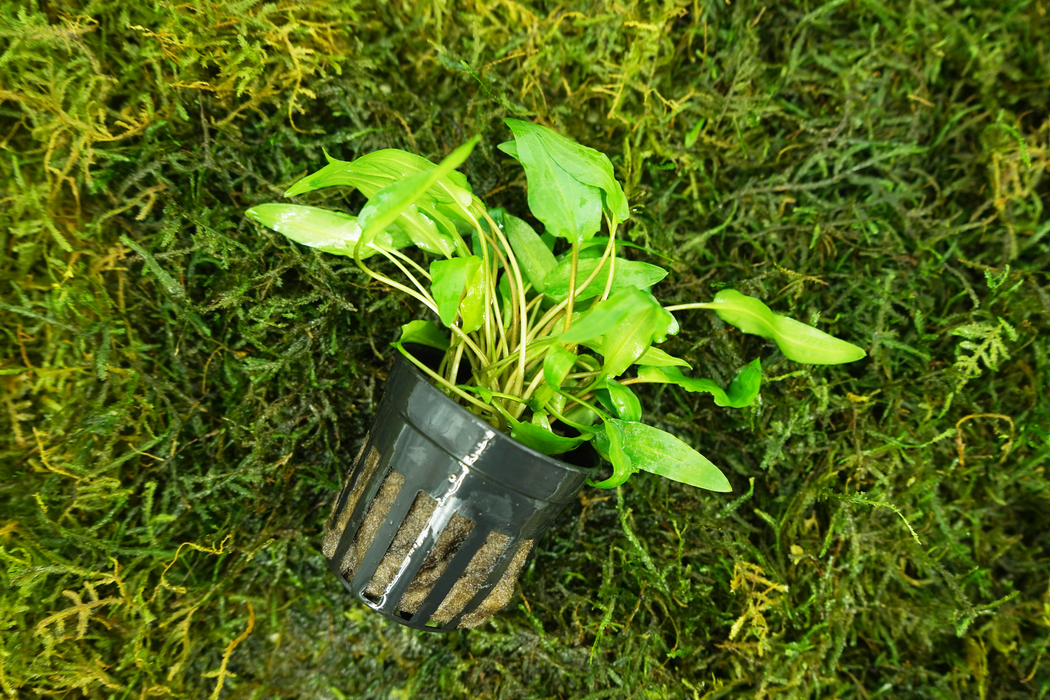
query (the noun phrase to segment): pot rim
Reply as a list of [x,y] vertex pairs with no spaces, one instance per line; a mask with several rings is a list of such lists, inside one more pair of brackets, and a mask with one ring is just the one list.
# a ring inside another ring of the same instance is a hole
[[593,476],[600,470],[601,460],[594,448],[590,448],[594,453],[596,458],[594,467],[589,468],[578,466],[555,458],[540,452],[516,440],[511,436],[476,416],[434,385],[430,378],[416,367],[399,352],[395,358],[395,365],[399,365],[409,371],[424,383],[432,393],[439,397],[449,407],[471,421],[477,426],[485,430],[493,432],[497,436],[496,440],[505,440],[535,459],[539,459],[553,468],[576,473],[589,477]]

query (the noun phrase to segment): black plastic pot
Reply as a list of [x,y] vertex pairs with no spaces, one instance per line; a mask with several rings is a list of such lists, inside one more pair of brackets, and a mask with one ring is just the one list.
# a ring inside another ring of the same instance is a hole
[[595,467],[578,467],[527,448],[465,410],[434,386],[408,362],[399,356],[390,375],[372,428],[343,487],[325,529],[323,549],[333,573],[367,606],[403,624],[418,629],[442,632],[479,625],[508,602],[515,583],[537,540],[596,470],[597,457],[582,459]]

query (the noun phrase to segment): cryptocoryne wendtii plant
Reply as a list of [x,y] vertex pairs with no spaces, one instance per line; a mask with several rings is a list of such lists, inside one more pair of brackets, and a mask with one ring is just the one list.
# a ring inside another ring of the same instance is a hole
[[[743,367],[726,390],[711,380],[685,376],[689,364],[656,346],[680,328],[673,311],[708,308],[737,329],[773,340],[788,359],[808,364],[839,364],[863,358],[862,349],[772,311],[760,301],[731,289],[720,290],[711,301],[664,307],[649,290],[667,275],[663,267],[622,257],[623,248],[638,247],[618,238],[619,228],[630,216],[628,201],[606,156],[541,126],[507,118],[514,140],[499,146],[523,165],[527,177],[529,210],[545,229],[540,235],[526,221],[502,210],[490,210],[472,191],[465,177],[456,171],[479,141],[477,137],[456,149],[438,165],[404,151],[385,148],[346,163],[329,157],[327,166],[299,181],[287,193],[290,197],[328,186],[356,186],[369,200],[357,216],[294,204],[262,204],[246,215],[298,242],[328,253],[351,256],[366,275],[419,302],[438,320],[414,320],[404,325],[395,347],[463,406],[522,443],[548,455],[563,454],[589,441],[613,467],[613,474],[596,486],[621,485],[634,471],[645,470],[698,487],[728,492],[728,480],[708,459],[671,434],[643,423],[641,403],[630,387],[640,383],[671,383],[690,391],[709,392],[718,406],[744,407],[756,400],[762,378],[758,359]],[[437,367],[429,366],[405,348],[413,342],[445,352]],[[402,276],[401,282],[368,264],[376,255],[386,259]],[[401,250],[412,246],[435,258],[427,267]]]

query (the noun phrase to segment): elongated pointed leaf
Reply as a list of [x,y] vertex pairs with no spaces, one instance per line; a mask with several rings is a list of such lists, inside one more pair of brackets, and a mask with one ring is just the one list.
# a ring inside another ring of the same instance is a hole
[[[691,368],[691,365],[683,359],[675,357],[655,346],[651,346],[633,363],[640,366],[648,366],[665,367],[678,366]],[[596,352],[600,352],[604,339],[603,335],[579,344]]]
[[[282,234],[296,242],[326,252],[339,255],[351,256],[362,231],[356,217],[340,212],[292,204],[273,203],[258,205],[244,212],[247,217]],[[412,245],[412,240],[399,230],[395,229],[393,234],[390,229],[377,235],[368,248],[362,250],[362,259],[376,254],[380,248],[388,250]]]
[[620,222],[626,221],[630,213],[628,203],[622,188],[616,179],[611,162],[606,155],[559,134],[551,129],[519,120],[509,118],[504,120],[515,135],[516,140],[522,139],[526,134],[536,139],[559,166],[576,180],[584,184],[598,188],[602,191],[605,206],[610,216]]
[[517,148],[515,141],[511,140],[512,141],[503,142],[497,145],[497,148],[517,160],[520,160]]
[[[667,276],[667,271],[660,267],[643,262],[616,258],[613,283],[610,294],[623,289],[637,289],[646,290]],[[546,286],[545,292],[552,300],[560,302],[568,297],[571,271],[571,258],[566,258],[561,261],[547,274],[545,282]],[[607,260],[593,281],[577,293],[576,301],[586,300],[602,293],[606,285],[609,267]],[[582,285],[598,266],[601,259],[594,258],[578,260],[577,268],[577,285]]]
[[407,343],[416,343],[442,350],[448,350],[450,344],[448,339],[433,322],[424,320],[415,320],[401,326],[402,333],[395,345]]
[[575,449],[591,438],[593,434],[586,434],[580,437],[571,438],[557,435],[542,426],[531,423],[522,422],[512,427],[511,437],[523,444],[544,454],[551,455],[561,454]]
[[723,289],[715,296],[712,307],[722,320],[745,332],[774,340],[786,358],[799,362],[810,364],[838,364],[856,361],[866,356],[865,350],[793,319],[775,314],[761,301],[731,289]]
[[445,326],[451,326],[460,310],[460,304],[468,285],[480,272],[482,261],[476,255],[465,258],[456,257],[449,260],[440,260],[432,262],[430,266],[431,281],[431,294],[438,306],[439,317]]
[[512,321],[512,315],[513,297],[511,293],[511,288],[509,274],[505,272],[500,277],[498,284],[498,290],[500,301],[500,315],[504,328],[509,328]]
[[640,365],[662,367],[680,366],[690,368],[689,363],[684,360],[671,355],[659,348],[654,346],[647,349],[645,353],[634,363]]
[[520,126],[533,127],[517,120],[506,120],[514,134],[518,159],[525,169],[528,185],[527,197],[530,209],[535,216],[544,223],[549,233],[575,241],[584,241],[594,235],[601,227],[602,191],[597,187],[582,183],[560,167],[533,129]]
[[757,358],[742,368],[733,379],[727,392],[727,397],[729,401],[729,406],[739,408],[751,405],[758,396],[761,388],[762,374],[760,359]]
[[[404,230],[415,245],[426,252],[436,255],[450,256],[456,249],[456,242],[450,232],[454,226],[439,226],[437,222],[441,219],[432,212],[425,215],[417,204],[412,204],[404,210],[394,224]],[[368,205],[360,213],[365,216]]]
[[640,403],[636,396],[630,389],[614,380],[603,380],[603,387],[595,390],[594,393],[603,407],[612,415],[623,420],[640,421],[642,413]]
[[595,431],[594,445],[600,454],[612,456],[613,442],[611,436],[610,423],[620,430],[622,448],[634,470],[644,470],[677,481],[697,487],[720,492],[729,492],[732,488],[723,473],[705,457],[671,434],[643,423],[611,419]]
[[559,389],[563,384],[566,376],[571,370],[577,359],[577,355],[561,345],[555,344],[548,350],[543,362],[544,382],[554,389]]
[[741,369],[730,385],[728,392],[711,380],[687,377],[676,367],[655,367],[651,366],[639,368],[638,378],[655,383],[670,383],[675,384],[691,392],[702,392],[711,393],[717,406],[739,408],[751,405],[758,396],[761,383],[761,371],[760,360],[756,359]]
[[543,293],[546,287],[545,278],[557,264],[557,260],[538,235],[527,222],[517,217],[504,213],[504,232],[518,261],[536,292]]
[[[294,196],[329,186],[349,186],[358,188],[369,199],[386,186],[415,174],[433,172],[435,164],[420,156],[397,149],[383,149],[367,154],[349,162],[336,159],[324,153],[329,165],[301,179],[286,192],[284,196]],[[457,202],[465,207],[470,205],[472,198],[472,190],[464,175],[454,170],[438,179],[429,192],[435,201],[443,203]]]

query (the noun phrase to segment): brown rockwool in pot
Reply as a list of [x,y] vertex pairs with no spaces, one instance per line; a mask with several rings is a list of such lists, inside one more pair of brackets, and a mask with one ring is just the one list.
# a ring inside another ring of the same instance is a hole
[[[370,480],[379,462],[380,455],[374,445],[369,452],[361,473],[356,482],[356,488],[348,495],[347,502],[342,511],[336,514],[340,498],[338,496],[333,506],[332,511],[326,524],[322,544],[322,551],[327,558],[331,558],[336,552],[339,541],[358,502],[365,486]],[[344,492],[361,463],[361,459],[368,441],[368,435],[364,442],[348,475],[343,486]]]
[[369,596],[381,596],[392,582],[404,560],[410,553],[412,546],[430,519],[436,506],[436,500],[420,490],[417,495],[411,508],[402,522],[386,553],[380,562],[365,592]]
[[[475,525],[473,521],[457,513],[450,518],[399,602],[399,610],[413,614],[425,599]],[[437,506],[437,501],[427,493],[420,491],[363,593],[371,597],[379,597],[387,590],[420,534],[428,524]],[[512,538],[500,532],[490,532],[431,619],[443,625],[464,609],[488,578]],[[341,563],[342,574],[350,580],[392,507],[406,481],[403,475],[392,469],[384,479]],[[532,539],[521,542],[504,574],[478,607],[463,617],[458,627],[477,627],[507,604],[533,544]],[[325,534],[326,556],[334,552],[360,494],[380,458],[373,449],[366,461],[367,474],[358,479],[345,507]]]
[[[447,568],[449,563],[473,528],[475,523],[458,513],[453,514],[439,536],[399,602],[399,610],[413,614],[423,602],[437,581]],[[427,494],[420,492],[413,510],[418,506],[432,514],[437,502]],[[420,506],[421,500],[429,503],[425,506]]]
[[[492,532],[481,549],[475,555],[467,569],[434,615],[435,621],[446,622],[469,602],[494,569],[501,554],[509,542],[510,538],[500,533]],[[471,612],[464,616],[458,626],[462,628],[471,628],[482,624],[509,602],[516,582],[534,543],[532,539],[521,542],[508,567],[488,596]],[[449,610],[455,610],[442,616],[442,608],[451,601]],[[500,541],[499,545],[486,549],[490,542]]]
[[391,470],[384,479],[382,484],[375,497],[369,505],[368,511],[356,535],[353,543],[351,543],[341,563],[341,570],[348,580],[352,579],[354,572],[363,559],[375,536],[381,527],[405,480],[403,475],[396,471]]

